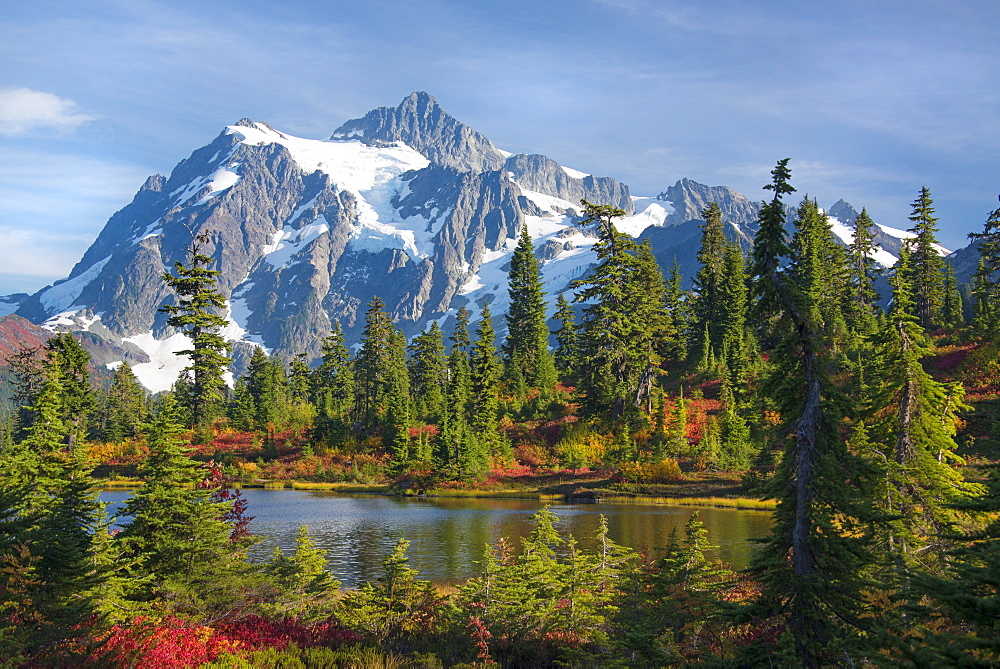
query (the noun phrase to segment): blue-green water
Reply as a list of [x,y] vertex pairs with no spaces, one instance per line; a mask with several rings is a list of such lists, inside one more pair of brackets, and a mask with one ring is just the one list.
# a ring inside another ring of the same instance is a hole
[[[515,547],[531,530],[530,518],[542,505],[531,500],[448,498],[420,499],[305,491],[244,489],[253,534],[263,539],[254,551],[254,558],[268,559],[276,546],[290,550],[300,526],[307,525],[312,539],[327,552],[330,571],[347,587],[379,576],[381,563],[401,537],[410,541],[410,564],[425,578],[439,583],[458,582],[475,574],[485,546],[505,536]],[[607,517],[612,540],[653,556],[668,543],[673,528],[683,537],[683,527],[695,509],[680,507],[601,504],[549,504],[559,520],[558,530],[573,534],[584,547],[597,530],[600,514]],[[771,525],[771,515],[767,512],[706,508],[697,510],[713,544],[720,545],[714,555],[740,568],[746,565],[754,548],[749,539],[766,535]],[[100,498],[112,504],[109,514],[128,496],[129,492],[107,491]]]

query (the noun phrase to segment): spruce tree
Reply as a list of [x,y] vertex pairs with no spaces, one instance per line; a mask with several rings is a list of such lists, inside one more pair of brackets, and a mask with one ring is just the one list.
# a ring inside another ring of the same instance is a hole
[[391,326],[390,334],[388,367],[387,372],[385,431],[383,437],[383,444],[393,452],[393,459],[399,468],[413,459],[410,450],[411,396],[410,381],[406,363],[406,340],[402,332]]
[[350,352],[345,343],[343,333],[338,321],[328,336],[323,340],[321,361],[313,374],[313,401],[317,407],[317,417],[313,430],[313,438],[325,447],[338,447],[345,441],[350,429],[350,416],[355,397],[355,380],[350,358]]
[[141,426],[148,419],[148,394],[138,381],[128,364],[123,362],[115,368],[109,390],[102,396],[101,405],[97,418],[96,432],[104,440],[117,443],[138,437]]
[[911,240],[909,276],[907,278],[913,287],[916,315],[921,326],[925,329],[940,325],[943,298],[944,262],[938,250],[938,243],[936,237],[938,219],[933,216],[935,212],[929,189],[923,186],[917,199],[912,205],[913,210],[908,219],[914,223],[908,231],[915,234],[915,238]]
[[[761,226],[754,252],[753,274],[759,314],[777,317],[774,334],[781,339],[771,355],[772,370],[764,389],[778,408],[788,438],[781,463],[768,488],[777,501],[772,533],[752,562],[752,570],[761,583],[761,593],[753,599],[748,614],[775,620],[785,629],[780,648],[788,653],[780,661],[809,667],[839,662],[859,651],[863,625],[861,606],[862,571],[872,559],[866,552],[869,539],[864,530],[873,517],[870,501],[854,491],[868,489],[871,472],[863,460],[849,452],[841,430],[845,403],[830,380],[829,373],[835,369],[823,331],[825,324],[814,307],[816,297],[813,267],[801,266],[790,272],[782,270],[790,254],[777,225],[785,219],[779,196],[792,191],[786,159],[772,172],[775,197],[760,215]],[[773,650],[754,643],[747,647],[745,661],[763,661]]]
[[853,292],[849,310],[852,326],[857,332],[868,333],[874,326],[874,310],[879,296],[874,287],[874,282],[878,274],[877,266],[873,258],[876,247],[874,235],[874,223],[864,207],[854,222],[854,232],[849,249],[850,271],[850,279]]
[[876,505],[892,518],[879,526],[877,535],[882,552],[900,566],[922,565],[930,569],[938,559],[944,547],[941,537],[949,531],[955,518],[948,505],[971,492],[954,466],[962,462],[956,453],[957,412],[965,408],[961,383],[939,383],[924,371],[920,361],[929,351],[928,342],[913,313],[913,299],[907,277],[911,275],[908,264],[909,254],[903,251],[893,279],[893,299],[886,326],[871,339],[872,349],[868,362],[872,369],[872,383],[866,409],[868,435],[872,443],[870,455],[884,471],[877,484]]
[[615,228],[614,219],[625,215],[622,210],[606,205],[593,205],[583,200],[586,217],[580,225],[596,224],[598,240],[594,247],[599,262],[589,276],[573,284],[580,289],[575,300],[587,303],[582,324],[581,357],[588,362],[581,368],[579,390],[583,396],[582,408],[586,415],[619,418],[629,406],[638,407],[649,398],[662,356],[661,344],[670,340],[672,324],[664,307],[665,283],[647,244],[641,245]]
[[555,382],[554,368],[548,348],[549,331],[547,324],[545,296],[540,276],[539,263],[534,254],[534,248],[526,223],[522,228],[518,243],[512,255],[508,277],[510,304],[506,317],[508,333],[503,346],[503,351],[507,368],[516,368],[530,388],[549,389]]
[[561,292],[557,298],[557,307],[554,317],[560,324],[559,329],[553,333],[557,342],[554,357],[560,380],[567,383],[575,383],[576,373],[580,364],[580,352],[579,337],[574,310]]
[[250,360],[245,380],[247,390],[252,398],[255,409],[254,426],[257,431],[271,431],[283,429],[288,414],[288,390],[285,369],[280,360],[271,357],[260,347],[255,347]]
[[190,450],[182,445],[183,428],[176,418],[174,402],[168,398],[159,408],[147,429],[151,454],[140,470],[146,482],[123,504],[123,515],[132,519],[116,537],[129,570],[125,597],[128,607],[137,612],[169,612],[205,624],[230,616],[239,616],[260,592],[259,569],[245,560],[252,540],[232,537],[232,526],[226,519],[233,506],[233,501],[217,501],[204,483],[207,472],[187,455]]
[[90,355],[70,333],[58,334],[47,341],[45,346],[50,365],[58,368],[61,386],[62,421],[65,428],[66,447],[71,451],[86,438],[89,430],[88,424],[97,408],[97,396],[90,382],[89,368]]
[[432,321],[426,330],[414,338],[409,350],[409,370],[415,415],[424,421],[435,422],[439,419],[443,408],[447,383],[447,364],[443,336],[437,321]]
[[780,160],[771,172],[772,182],[763,187],[767,190],[771,190],[774,194],[771,201],[763,204],[758,215],[758,230],[755,235],[750,268],[751,292],[754,303],[753,309],[755,320],[761,324],[781,312],[780,285],[776,285],[772,278],[779,272],[782,261],[791,254],[786,241],[785,225],[786,221],[785,206],[781,197],[796,191],[789,183],[791,172],[788,166],[789,158]]
[[380,427],[386,406],[391,362],[391,349],[394,327],[381,299],[374,296],[369,302],[360,347],[355,362],[355,377],[356,399],[355,410],[356,418],[364,429],[376,430]]
[[228,324],[226,320],[214,312],[225,307],[226,301],[215,285],[220,271],[209,269],[214,260],[202,251],[210,241],[210,234],[206,231],[195,235],[187,252],[187,264],[175,262],[174,269],[175,275],[164,271],[163,280],[177,295],[177,303],[162,305],[159,310],[168,314],[167,325],[181,329],[191,342],[191,348],[176,353],[190,357],[191,363],[184,371],[192,375],[191,404],[192,421],[205,439],[211,421],[220,414],[225,387],[224,373],[232,361],[228,356],[231,346],[219,332]]
[[476,339],[473,345],[471,356],[471,425],[475,432],[479,443],[493,456],[509,456],[505,443],[499,432],[499,413],[500,409],[499,388],[502,366],[497,353],[491,314],[488,306],[484,306],[481,313],[481,320],[476,332]]
[[1000,207],[989,214],[982,233],[970,233],[969,237],[977,246],[980,256],[979,268],[976,273],[975,284],[977,310],[976,325],[982,335],[996,339],[997,329],[1000,324]]
[[754,363],[753,359],[756,354],[755,341],[747,326],[748,308],[748,286],[743,253],[737,244],[727,244],[724,251],[723,268],[724,272],[718,288],[718,313],[721,320],[721,347],[720,354],[724,358],[729,374],[729,380],[733,388],[742,390],[746,388]]
[[[707,331],[707,344],[712,347],[716,357],[721,353],[722,341],[722,329],[726,322],[722,312],[722,284],[726,275],[725,262],[726,239],[724,234],[721,210],[716,202],[711,202],[701,212],[703,220],[701,244],[696,257],[700,266],[694,278],[694,288],[696,293],[694,310],[693,331],[700,334]],[[705,357],[709,355],[707,351],[701,350],[698,355]]]

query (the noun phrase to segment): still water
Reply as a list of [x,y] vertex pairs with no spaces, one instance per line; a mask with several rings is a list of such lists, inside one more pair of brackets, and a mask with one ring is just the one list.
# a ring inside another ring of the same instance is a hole
[[[411,567],[420,571],[420,577],[439,583],[458,582],[476,574],[485,546],[505,536],[514,547],[531,531],[531,517],[543,504],[529,500],[449,498],[405,498],[306,491],[244,489],[253,535],[264,539],[254,550],[254,558],[269,559],[276,546],[288,551],[293,548],[296,534],[302,525],[308,526],[311,538],[327,553],[330,572],[347,587],[379,577],[382,562],[401,537],[411,541],[408,553]],[[600,514],[607,517],[611,539],[646,554],[658,555],[675,527],[682,538],[684,525],[695,509],[682,507],[603,504],[555,504],[549,506],[558,518],[557,530],[574,535],[581,545],[588,546],[598,527]],[[713,554],[738,568],[746,567],[753,549],[751,538],[765,536],[772,525],[770,512],[705,508],[697,510],[712,543],[720,548]],[[109,491],[101,494],[111,513],[129,496],[129,492]]]

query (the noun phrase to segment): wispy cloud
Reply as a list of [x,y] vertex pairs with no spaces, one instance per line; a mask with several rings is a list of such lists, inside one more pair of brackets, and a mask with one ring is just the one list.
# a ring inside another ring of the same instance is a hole
[[38,130],[53,129],[59,131],[69,131],[97,117],[79,112],[74,101],[50,93],[21,87],[0,89],[0,134],[10,136],[26,134]]

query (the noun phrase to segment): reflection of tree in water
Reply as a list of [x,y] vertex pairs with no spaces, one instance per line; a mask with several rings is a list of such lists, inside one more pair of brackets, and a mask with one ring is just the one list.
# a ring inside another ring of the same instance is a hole
[[[327,553],[330,572],[347,588],[380,575],[383,561],[401,537],[411,541],[408,553],[411,566],[420,572],[420,577],[443,583],[457,583],[476,573],[486,545],[505,537],[516,550],[531,531],[531,517],[542,505],[532,500],[456,498],[413,499],[365,495],[355,496],[309,492],[245,489],[254,533],[265,538],[254,554],[255,559],[269,559],[276,545],[287,551],[294,549],[297,531],[304,523],[316,545]],[[649,555],[659,555],[675,527],[681,536],[685,524],[695,509],[684,507],[595,504],[591,505],[552,505],[560,532],[574,535],[582,548],[592,549],[601,514],[607,517],[611,540]],[[731,509],[701,508],[699,512],[712,544],[721,546],[710,554],[732,564],[737,569],[746,565],[753,547],[749,539],[766,535],[771,525],[770,513]]]

